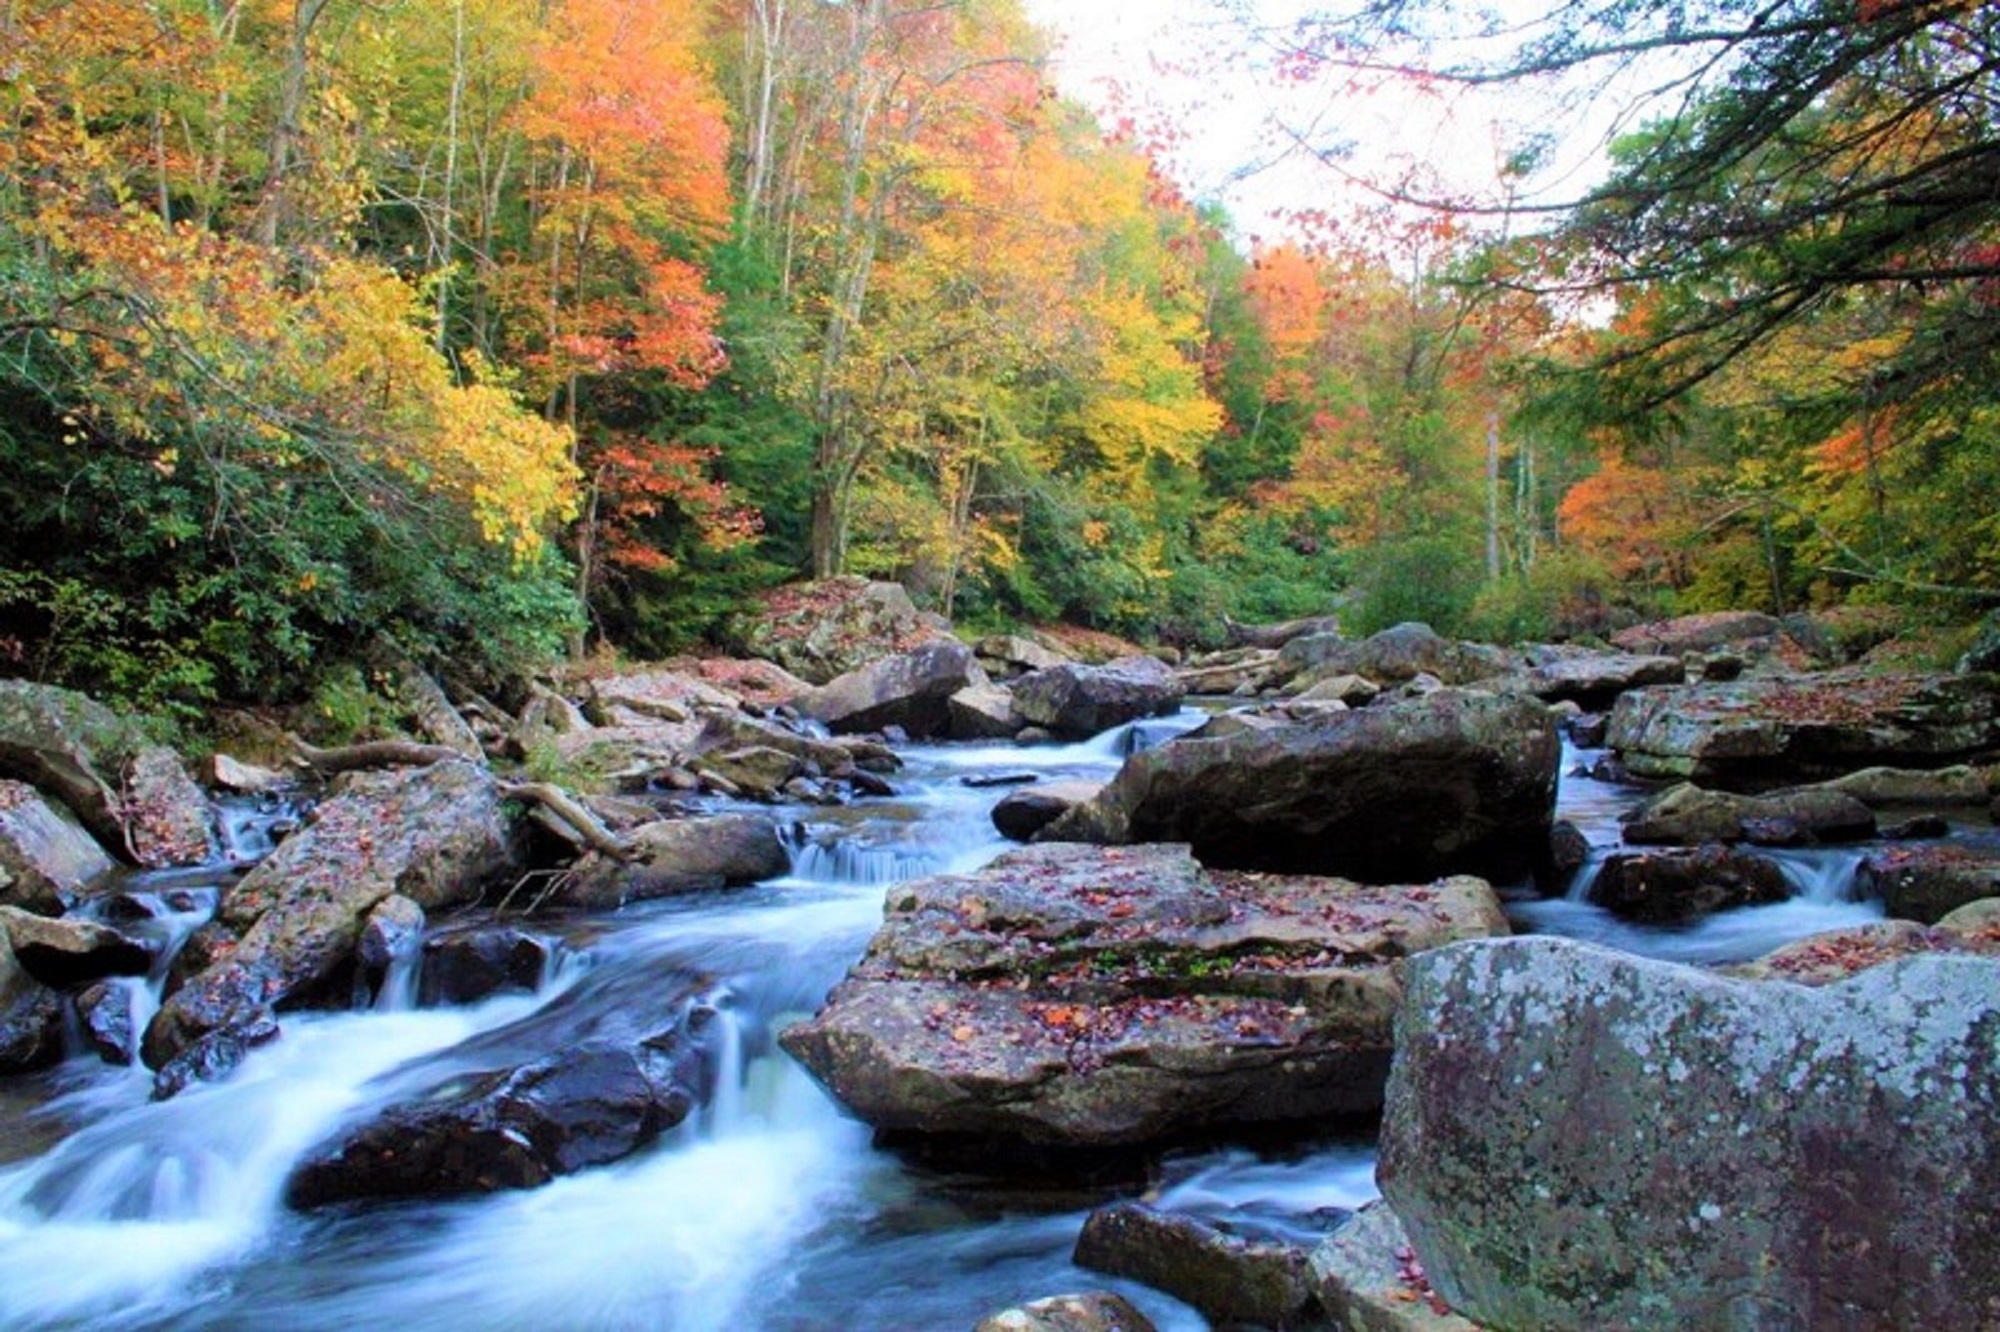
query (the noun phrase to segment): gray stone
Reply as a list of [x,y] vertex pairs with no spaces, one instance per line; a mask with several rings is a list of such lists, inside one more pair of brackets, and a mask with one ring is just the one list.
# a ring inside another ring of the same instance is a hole
[[1783,625],[1777,618],[1761,612],[1715,612],[1686,616],[1622,629],[1612,636],[1613,645],[1629,653],[1675,657],[1731,645],[1759,644],[1773,639],[1782,632]]
[[1589,652],[1565,655],[1539,663],[1527,672],[1526,689],[1547,701],[1570,700],[1594,711],[1610,705],[1619,695],[1631,689],[1651,685],[1680,683],[1684,677],[1684,666],[1678,657],[1614,653]]
[[745,797],[758,800],[775,799],[788,783],[807,771],[807,763],[795,754],[770,746],[752,746],[704,754],[693,765],[693,770],[704,778],[716,777]]
[[1084,780],[1039,783],[1011,792],[997,803],[991,813],[992,822],[1002,835],[1015,841],[1030,841],[1039,832],[1071,809],[1096,797],[1102,789],[1103,783]]
[[21,967],[42,984],[61,989],[72,988],[117,975],[145,975],[154,957],[147,945],[111,927],[81,918],[50,918],[11,907],[0,907],[0,927]]
[[1071,660],[1071,656],[1044,643],[1019,635],[992,635],[978,640],[975,651],[982,665],[996,678],[1010,679],[1026,673],[1061,665]]
[[1013,683],[1015,712],[1026,722],[1061,737],[1084,738],[1125,723],[1172,712],[1179,707],[1184,691],[1172,671],[1155,657],[1127,657],[1099,666],[1068,664],[1031,673]]
[[1889,916],[1930,924],[1967,905],[2000,894],[2000,854],[1984,848],[1951,844],[1901,845],[1869,852],[1857,870],[1857,889],[1865,896],[1879,896]]
[[1377,1176],[1437,1291],[1472,1321],[1508,1329],[1907,1328],[1990,1326],[2000,1319],[2000,1198],[1990,1186],[2000,1167],[2000,961],[1928,955],[1888,963],[1826,988],[1748,983],[1552,938],[1468,943],[1423,954],[1408,963]]
[[1510,672],[1516,663],[1508,654],[1489,646],[1446,639],[1422,623],[1406,621],[1358,642],[1335,635],[1309,635],[1291,640],[1282,648],[1282,656],[1299,673],[1300,683],[1307,683],[1353,673],[1381,685],[1400,684],[1428,674],[1449,685],[1471,684]]
[[1316,1301],[1305,1249],[1291,1244],[1235,1236],[1195,1216],[1161,1211],[1137,1202],[1119,1202],[1093,1211],[1083,1225],[1072,1257],[1078,1266],[1112,1276],[1130,1278],[1173,1295],[1217,1324],[1245,1324],[1274,1329],[1316,1326]]
[[1683,782],[1656,795],[1623,819],[1622,835],[1629,843],[1689,845],[1712,842],[1771,842],[1773,830],[1787,826],[1799,828],[1811,841],[1850,842],[1874,837],[1878,825],[1871,809],[1852,795],[1826,788],[1805,788],[1759,797],[1705,789]]
[[33,787],[21,782],[0,779],[0,902],[46,913],[56,912],[78,899],[117,867],[100,845],[65,810],[46,801]]
[[1301,702],[1337,702],[1349,707],[1364,706],[1375,699],[1381,691],[1378,685],[1360,675],[1348,673],[1325,677],[1298,693],[1295,698]]
[[912,739],[947,736],[951,725],[950,699],[961,690],[987,682],[970,648],[954,639],[939,638],[907,652],[877,659],[799,697],[795,704],[801,713],[822,722],[837,733],[871,732],[894,726],[902,728]]
[[1310,1254],[1309,1264],[1320,1306],[1329,1325],[1347,1332],[1480,1332],[1474,1324],[1453,1313],[1431,1287],[1398,1218],[1386,1202],[1378,1200],[1366,1206]]
[[976,1326],[973,1332],[1156,1332],[1156,1326],[1124,1297],[1113,1292],[1084,1292],[1050,1297],[985,1317]]
[[760,597],[758,603],[730,621],[726,632],[745,655],[773,662],[810,684],[819,686],[891,653],[910,650],[947,632],[941,621],[918,611],[901,585],[845,576],[779,588]]
[[1253,725],[1238,719],[1239,733],[1211,737],[1205,729],[1132,756],[1100,796],[1043,830],[1042,839],[1122,843],[1189,841],[1203,863],[1234,868],[1336,874],[1374,882],[1415,881],[1452,873],[1474,873],[1500,881],[1523,877],[1546,859],[1561,748],[1553,721],[1539,701],[1466,690],[1447,690],[1419,699]]
[[630,835],[633,857],[621,863],[594,851],[577,862],[565,884],[549,897],[550,906],[602,910],[632,902],[695,891],[750,884],[784,874],[790,861],[771,819],[759,815],[730,814],[661,821],[643,826]]
[[1015,710],[1011,690],[1003,686],[988,683],[968,686],[952,695],[948,701],[949,718],[948,733],[951,738],[964,740],[1012,738],[1023,728],[1023,722]]

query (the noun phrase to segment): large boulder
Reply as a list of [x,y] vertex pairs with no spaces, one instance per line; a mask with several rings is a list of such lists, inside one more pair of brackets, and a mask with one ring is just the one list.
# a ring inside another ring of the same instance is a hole
[[137,864],[150,868],[202,862],[212,851],[205,802],[175,755],[150,741],[146,722],[118,715],[83,694],[20,680],[0,680],[0,775],[16,777],[63,801],[105,847],[128,850]]
[[1336,879],[1250,875],[1205,871],[1181,845],[1118,849],[1048,844],[1010,852],[977,874],[935,877],[891,889],[881,931],[816,1017],[783,1033],[781,1043],[856,1114],[879,1128],[949,1141],[1096,1148],[1159,1142],[1213,1126],[1308,1120],[1375,1109],[1390,1053],[1387,1020],[1400,990],[1394,960],[1444,942],[1506,931],[1497,900],[1485,882],[1463,877],[1419,886],[1371,888]]
[[1730,789],[1752,789],[1840,774],[1870,766],[1937,767],[2000,747],[2000,698],[1983,678],[1846,669],[1807,677],[1770,677],[1640,689],[1622,695],[1612,713],[1607,739],[1633,774],[1644,777],[1679,778]]
[[620,862],[595,851],[579,861],[566,881],[548,898],[551,906],[596,910],[682,893],[749,884],[781,875],[789,869],[790,859],[771,819],[757,815],[728,814],[653,822],[638,829],[630,836],[631,858]]
[[1691,845],[1714,842],[1733,843],[1786,844],[1799,841],[1850,842],[1872,838],[1877,832],[1877,821],[1869,806],[1853,796],[1833,788],[1801,788],[1760,797],[1702,788],[1682,782],[1654,796],[1624,817],[1621,830],[1624,841],[1641,845]]
[[760,598],[757,605],[732,619],[726,631],[745,655],[770,661],[810,684],[821,685],[888,654],[910,650],[948,633],[942,621],[918,611],[901,585],[845,576],[780,588]]
[[1575,650],[1545,655],[1531,667],[1524,678],[1528,691],[1549,702],[1569,700],[1594,711],[1611,705],[1618,696],[1634,688],[1683,682],[1686,671],[1679,657],[1628,653]]
[[739,705],[735,696],[695,676],[671,670],[642,670],[592,679],[588,684],[584,713],[593,724],[606,727],[644,727],[660,722],[683,723],[705,708],[733,709]]
[[1405,622],[1358,641],[1331,634],[1315,634],[1293,639],[1282,647],[1282,659],[1292,667],[1302,686],[1333,676],[1355,674],[1383,685],[1402,683],[1426,675],[1451,685],[1469,684],[1511,672],[1516,662],[1506,653],[1490,646],[1445,639],[1424,623]]
[[1035,671],[1013,682],[1015,712],[1027,723],[1063,737],[1084,738],[1128,722],[1174,712],[1182,702],[1183,690],[1171,669],[1154,657],[1126,657],[1103,665],[1066,664]]
[[1765,650],[1782,634],[1784,626],[1776,617],[1760,612],[1709,612],[1624,628],[1612,635],[1612,643],[1627,653],[1678,657],[1725,647]]
[[1272,717],[1269,725],[1236,725],[1212,739],[1206,729],[1132,756],[1098,797],[1048,826],[1041,838],[1116,843],[1188,841],[1205,865],[1286,872],[1339,874],[1374,882],[1421,880],[1447,873],[1470,873],[1507,881],[1529,873],[1548,853],[1560,756],[1560,741],[1548,709],[1533,699],[1445,689],[1424,697],[1349,711],[1310,710],[1298,717]]
[[917,739],[949,734],[951,723],[950,699],[964,689],[988,682],[971,649],[954,638],[940,637],[907,651],[876,659],[800,696],[794,704],[802,714],[822,722],[835,733],[863,733],[896,726]]
[[1857,888],[1863,895],[1880,897],[1889,916],[1933,925],[1954,911],[1975,902],[2000,895],[2000,855],[1985,848],[1946,844],[1896,846],[1874,850],[1864,857],[1856,875]]
[[1986,1326],[2000,1316],[2000,1120],[1991,1111],[2000,1097],[2000,961],[1932,955],[1896,961],[1823,989],[1739,981],[1552,938],[1476,942],[1426,953],[1408,963],[1377,1176],[1437,1291],[1470,1320],[1499,1328],[1894,1328]]
[[221,904],[217,922],[242,937],[228,955],[190,979],[164,1003],[147,1028],[142,1050],[148,1066],[158,1068],[207,1033],[246,1021],[263,1010],[312,1000],[350,964],[368,914],[385,898],[398,893],[429,911],[473,901],[489,883],[519,869],[516,842],[492,774],[470,762],[450,761],[421,768],[351,775],[338,793],[320,805],[310,823],[285,841],[228,893]]
[[33,787],[18,781],[0,780],[0,902],[51,914],[82,897],[94,885],[117,867],[100,845],[63,808],[49,804]]

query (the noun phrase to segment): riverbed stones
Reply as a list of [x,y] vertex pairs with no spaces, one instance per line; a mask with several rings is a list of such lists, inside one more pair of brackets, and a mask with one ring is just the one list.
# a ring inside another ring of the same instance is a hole
[[1155,657],[1134,655],[1097,666],[1069,663],[1036,671],[1015,680],[1012,689],[1016,713],[1027,723],[1061,738],[1083,739],[1122,724],[1175,711],[1182,701],[1183,688],[1171,669]]
[[1493,1327],[1550,1329],[1730,1327],[1972,1327],[2000,1322],[2000,1198],[1990,1186],[2000,1163],[2000,1017],[2000,961],[1933,955],[1894,961],[1823,989],[1740,981],[1553,938],[1473,942],[1425,953],[1408,962],[1377,1177],[1435,1287],[1464,1316]]
[[451,760],[427,767],[351,775],[334,797],[320,803],[311,822],[284,842],[223,897],[217,921],[242,937],[231,952],[189,980],[165,1002],[148,1027],[142,1050],[149,1066],[158,1068],[208,1032],[240,1023],[266,1008],[308,1001],[349,964],[369,911],[390,894],[400,893],[428,912],[473,901],[487,884],[519,871],[516,842],[492,774],[478,764]]
[[816,1017],[784,1032],[780,1042],[856,1114],[871,1125],[931,1141],[1096,1148],[1155,1143],[1214,1126],[1307,1120],[1376,1109],[1390,1053],[1388,1021],[1401,991],[1394,960],[1455,939],[1503,933],[1507,926],[1490,886],[1470,877],[1394,887],[1368,887],[1338,879],[1229,873],[1203,869],[1182,845],[1111,848],[1058,844],[1011,851],[977,874],[939,876],[890,889],[882,929]]
[[1547,856],[1561,746],[1549,711],[1534,699],[1447,688],[1423,697],[1358,709],[1265,715],[1261,724],[1235,723],[1228,735],[1201,730],[1132,756],[1100,795],[1044,829],[1041,838],[1113,844],[1187,841],[1203,864],[1239,869],[1342,875],[1375,883],[1419,880],[1463,872],[1505,881],[1524,877]]
[[1648,687],[1623,694],[1614,707],[1606,738],[1634,775],[1652,778],[1678,778],[1725,789],[1751,790],[1878,766],[1937,767],[1978,756],[2000,745],[2000,698],[1983,677],[1850,668],[1807,676],[1752,677],[1730,682]]
[[0,779],[0,902],[52,914],[85,894],[92,886],[115,870],[115,862],[66,810],[45,800],[36,789],[22,782]]

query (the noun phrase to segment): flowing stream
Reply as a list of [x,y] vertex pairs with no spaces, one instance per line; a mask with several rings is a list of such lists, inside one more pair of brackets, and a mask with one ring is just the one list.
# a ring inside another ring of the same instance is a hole
[[[776,1030],[811,1011],[862,950],[879,919],[882,885],[921,874],[977,868],[1004,848],[987,815],[1004,789],[964,781],[1006,775],[1108,777],[1126,752],[1200,720],[1191,712],[1068,747],[942,746],[909,748],[898,797],[832,810],[794,809],[793,874],[755,889],[631,907],[574,931],[541,991],[461,1008],[413,1009],[409,978],[371,1011],[286,1016],[283,1039],[251,1056],[232,1079],[154,1104],[149,1076],[80,1055],[45,1077],[1,1085],[0,1256],[0,1326],[12,1329],[394,1329],[398,1331],[650,1329],[669,1332],[970,1329],[987,1312],[1082,1287],[1122,1289],[1167,1332],[1205,1328],[1202,1318],[1164,1295],[1076,1269],[1067,1257],[1086,1212],[1118,1191],[1063,1182],[1000,1183],[924,1170],[883,1151],[773,1044]],[[713,1100],[643,1154],[527,1193],[298,1215],[281,1201],[289,1168],[344,1121],[472,1062],[479,1052],[625,1005],[674,977],[700,975],[720,1023]],[[1240,1147],[1171,1156],[1121,1192],[1306,1239],[1374,1195],[1372,1140],[1335,1138],[1258,1151]],[[1676,931],[1625,926],[1582,899],[1513,902],[1518,927],[1579,935],[1644,953],[1704,962],[1753,956],[1791,937],[1879,916],[1879,907],[1845,900],[1854,857],[1814,852],[1788,862],[1800,894],[1787,904],[1728,912]],[[1616,817],[1634,795],[1587,779],[1565,778],[1562,808],[1601,847],[1616,842]],[[185,876],[136,885],[161,899],[151,930],[182,934],[214,907],[216,879]],[[131,1000],[141,1021],[156,1001],[152,986],[134,983]]]

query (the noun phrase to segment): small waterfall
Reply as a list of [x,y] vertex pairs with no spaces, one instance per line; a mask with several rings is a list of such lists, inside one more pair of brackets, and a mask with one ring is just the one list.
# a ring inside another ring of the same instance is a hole
[[937,872],[945,867],[939,858],[904,847],[863,845],[850,841],[823,842],[812,837],[804,828],[794,828],[784,836],[792,863],[791,878],[808,883],[871,886],[884,886]]
[[280,839],[295,827],[310,807],[308,803],[278,793],[253,796],[222,796],[215,801],[214,810],[223,864],[239,868],[254,865],[270,854]]
[[1864,852],[1853,848],[1812,848],[1814,849],[1773,851],[1764,853],[1782,868],[1795,900],[1818,906],[1841,906],[1857,901],[1856,877]]
[[1572,903],[1588,903],[1597,877],[1606,862],[1619,848],[1592,846],[1584,861],[1573,875],[1562,900]]

